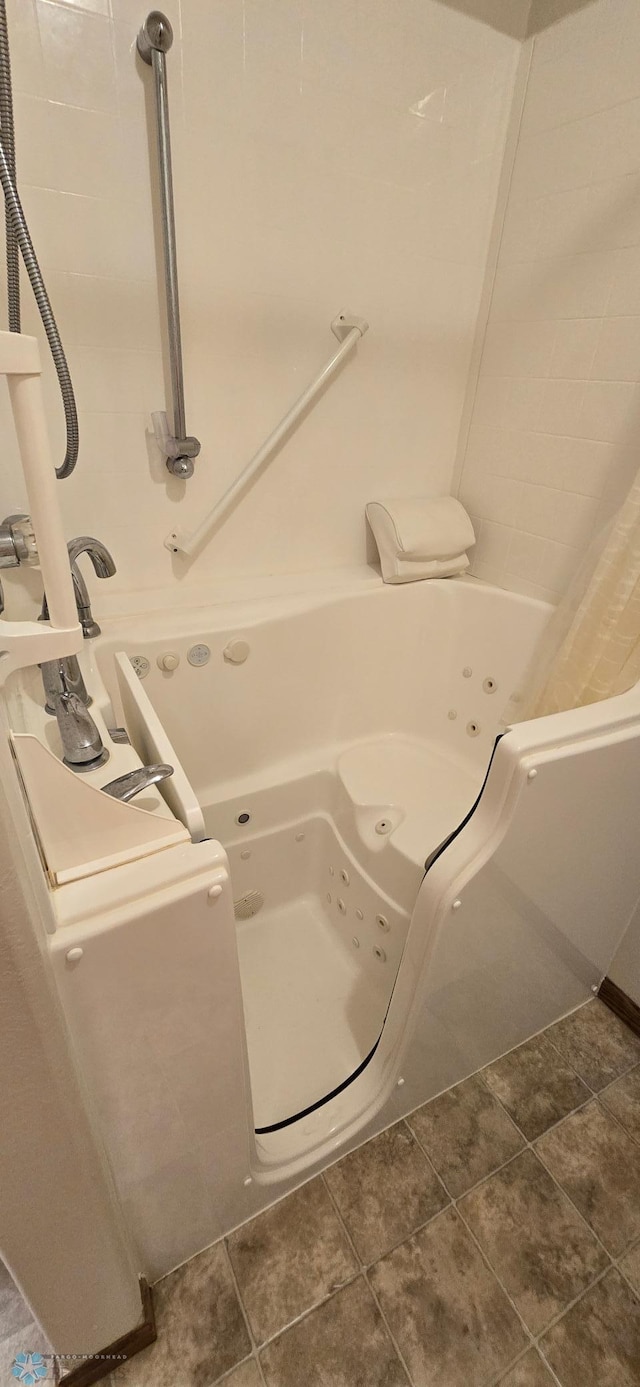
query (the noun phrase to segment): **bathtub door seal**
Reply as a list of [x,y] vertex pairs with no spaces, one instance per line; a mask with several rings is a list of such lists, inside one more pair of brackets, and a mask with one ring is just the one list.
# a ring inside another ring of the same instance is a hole
[[378,1048],[384,1029],[384,1025],[373,1047],[358,1067],[339,1085],[329,1093],[306,1108],[287,1118],[270,1125],[254,1128],[256,1135],[264,1135],[281,1130],[306,1117],[326,1104],[339,1095],[357,1079],[365,1070],[373,1058]]

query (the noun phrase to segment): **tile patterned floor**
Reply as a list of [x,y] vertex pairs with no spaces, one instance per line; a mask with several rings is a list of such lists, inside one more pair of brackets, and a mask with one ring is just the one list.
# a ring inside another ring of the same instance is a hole
[[49,1352],[50,1347],[40,1328],[34,1321],[29,1309],[4,1265],[0,1260],[0,1383],[15,1381],[11,1374],[11,1368],[16,1355],[21,1352]]
[[113,1373],[108,1387],[339,1387],[569,1387],[640,1387],[640,1041],[598,1001],[593,1002],[396,1124],[160,1282],[156,1288],[159,1342]]

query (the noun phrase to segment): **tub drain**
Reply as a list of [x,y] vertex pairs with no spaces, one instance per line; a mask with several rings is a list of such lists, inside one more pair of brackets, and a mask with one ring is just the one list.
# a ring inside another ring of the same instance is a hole
[[256,915],[264,903],[264,896],[262,892],[254,890],[248,892],[244,895],[234,902],[234,908],[235,918],[239,920],[248,919]]

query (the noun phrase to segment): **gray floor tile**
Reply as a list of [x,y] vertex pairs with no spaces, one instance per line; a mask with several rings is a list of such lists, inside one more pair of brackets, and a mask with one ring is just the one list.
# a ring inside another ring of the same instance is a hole
[[548,1029],[546,1035],[592,1089],[599,1090],[640,1062],[640,1039],[601,1002],[595,999]]
[[412,1376],[414,1387],[480,1387],[491,1380],[526,1346],[526,1337],[518,1319],[499,1284],[484,1261],[454,1209],[449,1209],[377,1263],[368,1273],[382,1309]]
[[494,1095],[501,1101],[527,1138],[533,1140],[589,1098],[591,1092],[545,1036],[537,1036],[503,1057],[483,1071],[483,1078]]
[[[10,1384],[16,1381],[12,1374],[12,1365],[18,1353],[32,1353],[47,1354],[51,1352],[51,1347],[41,1329],[31,1320],[28,1324],[21,1327],[0,1341],[0,1382]],[[50,1367],[48,1381],[52,1381],[53,1374]]]
[[461,1200],[459,1206],[494,1269],[533,1333],[538,1333],[591,1282],[607,1263],[606,1256],[569,1202],[562,1194],[533,1152],[527,1150]]
[[640,1065],[600,1092],[600,1099],[624,1126],[633,1138],[640,1142]]
[[405,1124],[401,1122],[372,1139],[325,1172],[325,1178],[361,1258],[365,1264],[372,1262],[442,1209],[449,1200],[432,1168]]
[[607,1111],[594,1099],[588,1106],[573,1114],[536,1143],[536,1149],[551,1172],[576,1205],[612,1255],[617,1257],[640,1233],[640,1149]]
[[0,1260],[0,1340],[13,1335],[16,1331],[33,1324],[33,1318],[30,1310],[17,1287],[4,1263]]
[[225,1377],[223,1387],[263,1387],[262,1380],[258,1366],[254,1359],[249,1359]]
[[251,1345],[223,1245],[218,1243],[157,1283],[154,1290],[158,1337],[157,1342],[114,1371],[110,1380],[114,1387],[207,1387],[251,1353]]
[[472,1076],[411,1114],[406,1120],[425,1149],[452,1196],[457,1197],[512,1157],[524,1144],[520,1134],[478,1076]]
[[260,1356],[267,1387],[408,1387],[407,1377],[385,1328],[383,1320],[363,1279],[359,1277],[263,1349]]
[[536,1350],[532,1348],[504,1378],[500,1379],[499,1387],[556,1387],[555,1381],[545,1364]]
[[640,1295],[640,1242],[620,1260],[620,1267],[627,1277],[638,1294]]
[[322,1300],[356,1273],[358,1266],[322,1179],[318,1178],[294,1192],[235,1232],[227,1240],[231,1260],[256,1342],[263,1343],[300,1315]]
[[586,1293],[544,1337],[540,1346],[563,1387],[637,1387],[640,1380],[640,1303],[616,1270],[612,1269],[599,1283]]

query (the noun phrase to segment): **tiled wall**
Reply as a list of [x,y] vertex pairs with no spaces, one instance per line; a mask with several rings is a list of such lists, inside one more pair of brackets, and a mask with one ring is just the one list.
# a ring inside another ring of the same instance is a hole
[[640,8],[634,0],[597,0],[541,33],[535,41],[459,495],[480,522],[473,571],[479,576],[532,595],[557,598],[588,542],[617,503],[639,464],[640,390],[640,168]]
[[[82,451],[76,474],[59,488],[68,535],[95,531],[113,550],[119,573],[95,595],[98,608],[118,605],[118,594],[141,588],[156,601],[182,600],[186,589],[207,596],[220,574],[306,570],[363,562],[367,553],[363,504],[374,496],[445,491],[449,488],[519,46],[517,41],[437,0],[321,0],[166,0],[177,38],[169,59],[189,430],[203,441],[196,476],[187,486],[170,478],[149,434],[149,413],[164,403],[145,101],[150,73],[134,58],[135,37],[149,0],[9,0],[19,169],[23,197],[68,351],[80,408]],[[188,567],[163,549],[163,539],[176,523],[194,525],[231,481],[334,347],[329,320],[343,308],[368,317],[372,330],[303,425],[195,563]],[[3,431],[1,452],[6,510],[24,500]],[[46,385],[57,458],[64,448],[61,415],[49,367]],[[9,580],[12,615],[19,585]],[[24,325],[36,323],[29,305]]]

